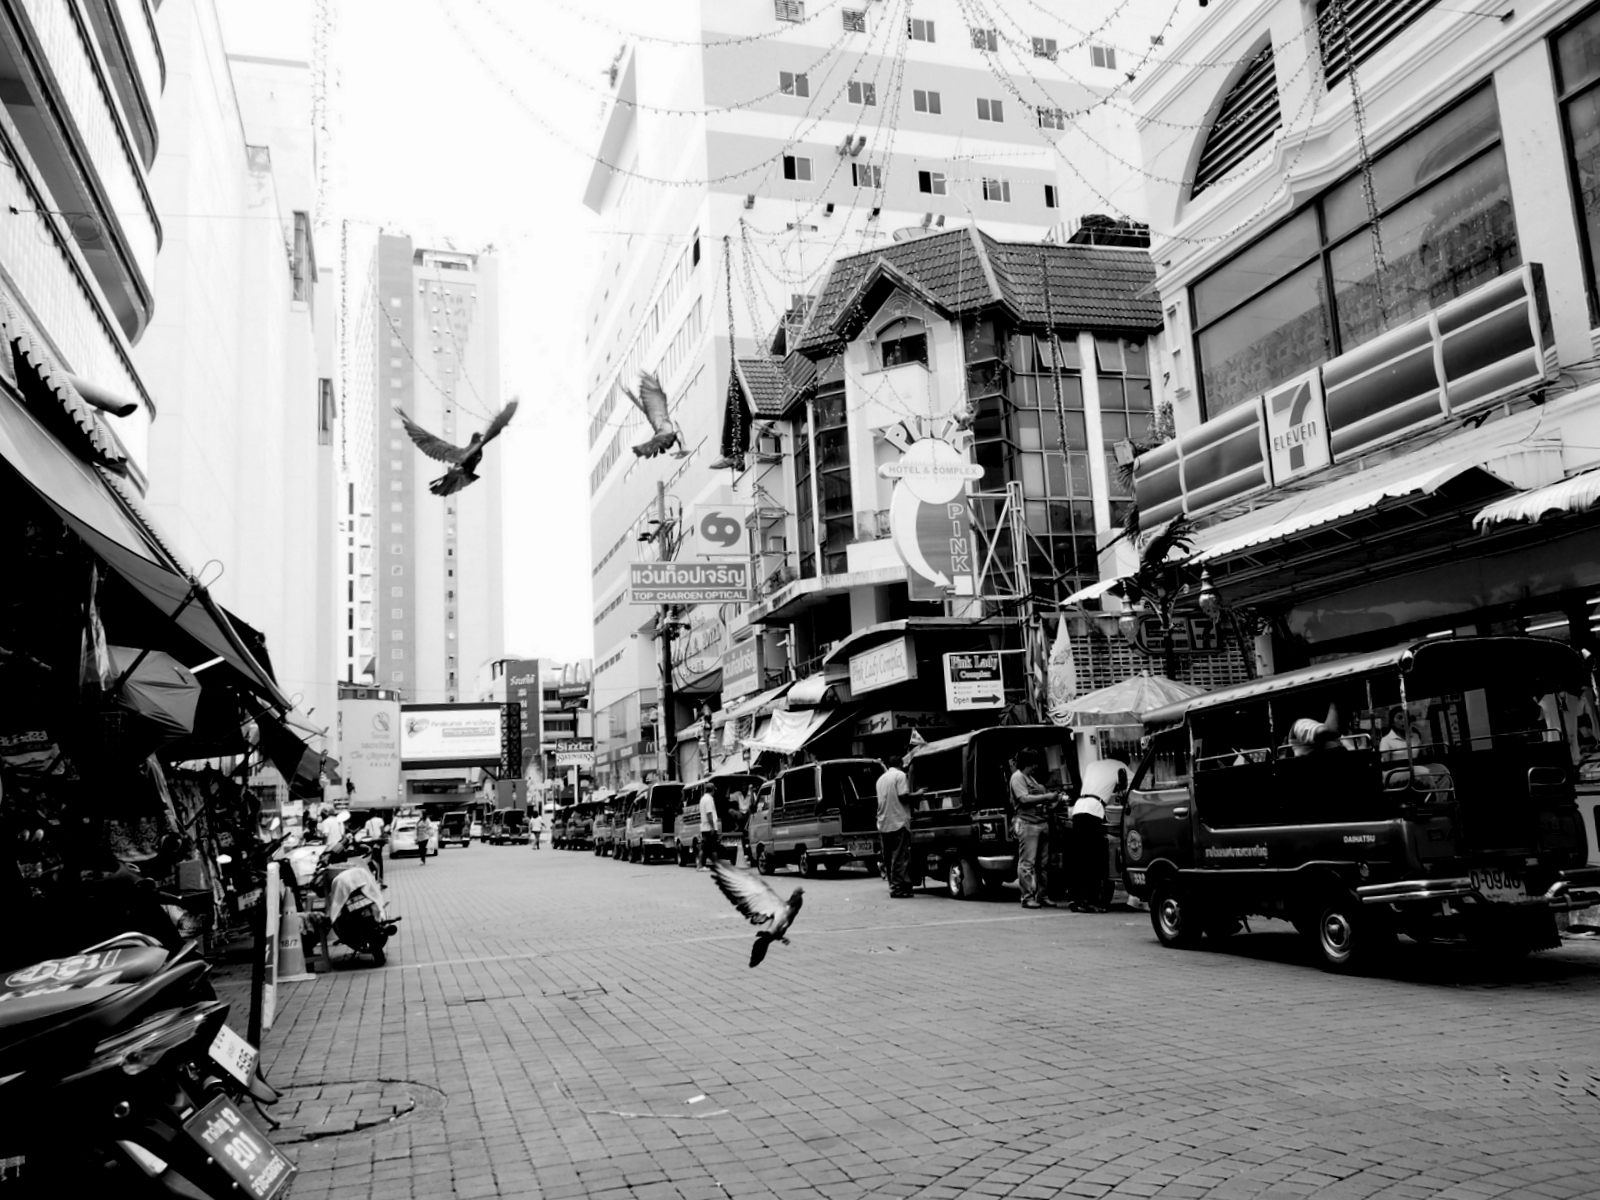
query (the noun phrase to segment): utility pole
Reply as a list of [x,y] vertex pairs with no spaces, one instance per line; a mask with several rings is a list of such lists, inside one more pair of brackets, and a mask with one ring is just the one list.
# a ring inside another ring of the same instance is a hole
[[[659,697],[658,737],[660,741],[664,779],[671,782],[677,776],[674,747],[675,729],[673,690],[672,644],[673,640],[672,605],[663,604],[659,619],[659,638],[661,645],[661,660],[662,682]],[[668,525],[666,486],[664,481],[658,481],[657,504],[657,519],[658,559],[664,562],[672,559],[672,534]]]

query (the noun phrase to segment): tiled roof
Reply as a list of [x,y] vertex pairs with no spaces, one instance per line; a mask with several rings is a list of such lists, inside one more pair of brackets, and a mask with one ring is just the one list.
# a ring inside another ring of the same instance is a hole
[[1162,324],[1158,299],[1146,294],[1155,278],[1150,257],[1139,251],[1091,246],[999,241],[972,227],[918,237],[839,259],[833,265],[795,345],[800,352],[826,350],[837,342],[836,320],[879,261],[911,280],[946,308],[958,313],[976,311],[997,303],[1010,309],[1019,321],[1045,323],[1043,277],[1048,270],[1051,310],[1057,324],[1087,329],[1125,330],[1156,329]]
[[782,360],[764,356],[738,359],[739,370],[752,411],[757,418],[781,417],[787,406],[789,387]]

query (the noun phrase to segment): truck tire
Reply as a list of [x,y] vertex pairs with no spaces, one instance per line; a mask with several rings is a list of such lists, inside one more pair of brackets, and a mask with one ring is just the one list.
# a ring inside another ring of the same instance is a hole
[[758,844],[754,851],[756,868],[759,874],[769,876],[774,873],[775,868],[765,846]]
[[1355,898],[1339,891],[1330,890],[1315,901],[1310,939],[1320,965],[1331,973],[1350,973],[1367,967],[1393,939],[1393,931],[1374,914],[1366,911]]
[[974,899],[981,887],[981,878],[975,864],[969,858],[953,858],[946,866],[946,884],[948,893],[953,899],[964,900]]
[[1203,931],[1202,913],[1187,890],[1180,887],[1175,879],[1165,879],[1157,884],[1152,894],[1150,911],[1153,930],[1161,944],[1169,948],[1192,949],[1199,944]]
[[802,847],[799,852],[797,864],[799,873],[803,878],[811,879],[816,877],[817,864],[811,857],[807,849]]

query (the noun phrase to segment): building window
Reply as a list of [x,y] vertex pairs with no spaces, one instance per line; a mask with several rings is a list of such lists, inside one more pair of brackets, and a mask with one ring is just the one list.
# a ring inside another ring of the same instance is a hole
[[1212,417],[1522,264],[1494,90],[1487,84],[1377,155],[1371,168],[1387,264],[1380,278],[1375,265],[1362,175],[1347,177],[1193,285],[1191,301],[1204,413]]
[[843,29],[847,32],[853,32],[866,33],[866,15],[864,11],[846,9],[842,11],[842,19]]
[[908,18],[908,33],[912,40],[921,41],[931,43],[935,42],[935,21],[916,18]]
[[970,32],[973,48],[993,53],[998,52],[998,40],[997,31],[992,28],[972,28]]
[[809,97],[809,82],[807,74],[784,71],[779,71],[781,94],[803,97]]
[[400,648],[395,648],[391,650],[391,660],[400,661],[404,659],[404,650]]
[[1067,116],[1065,110],[1060,108],[1038,108],[1037,113],[1039,127],[1064,130],[1067,124]]
[[[1347,41],[1357,67],[1375,55],[1434,4],[1436,0],[1318,0],[1316,7],[1319,44],[1326,84],[1331,89],[1345,78],[1351,68],[1345,53]],[[1338,19],[1342,8],[1344,24]]]
[[936,91],[928,91],[920,89],[913,89],[914,111],[938,115],[942,112],[940,93]]
[[850,80],[847,86],[847,98],[849,103],[867,106],[876,106],[875,83]]
[[1596,10],[1556,36],[1554,50],[1558,94],[1567,145],[1572,187],[1582,230],[1590,324],[1600,324],[1600,286],[1597,282],[1597,265],[1600,261],[1600,10]]
[[804,5],[802,0],[774,0],[774,12],[776,20],[797,23],[804,21],[805,17]]
[[1031,40],[1033,56],[1048,59],[1052,61],[1056,60],[1058,53],[1056,40],[1052,38],[1033,37]]
[[881,167],[876,165],[857,163],[851,163],[853,186],[863,187],[882,188]]
[[878,333],[879,360],[882,367],[889,368],[915,362],[927,366],[928,362],[926,330],[922,322],[909,318],[902,318],[891,323]]
[[1103,45],[1091,45],[1091,62],[1094,67],[1109,69],[1116,69],[1116,56],[1114,47]]
[[1051,184],[1044,184],[1045,204],[1047,208],[1054,209],[1059,207],[1059,201],[1056,186]]
[[924,171],[918,171],[918,178],[919,192],[941,196],[946,194],[946,180],[944,174],[936,172]]
[[812,171],[812,161],[808,158],[790,155],[784,155],[783,160],[783,170],[784,178],[790,180],[809,181],[813,178]]
[[847,570],[846,547],[855,538],[853,496],[850,466],[847,408],[843,374],[836,381],[825,385],[819,384],[814,406],[816,424],[814,438],[822,538],[819,564],[823,574],[840,574]]
[[985,200],[1008,203],[1011,201],[1010,189],[1008,180],[985,178],[982,182],[982,193]]
[[333,435],[336,416],[336,406],[334,397],[333,382],[331,378],[318,378],[318,445],[332,446],[333,442]]
[[977,115],[979,120],[998,122],[1003,122],[1003,105],[1001,99],[977,98]]

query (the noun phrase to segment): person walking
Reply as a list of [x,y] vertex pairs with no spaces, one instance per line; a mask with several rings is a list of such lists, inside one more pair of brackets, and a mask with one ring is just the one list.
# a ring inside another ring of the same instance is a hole
[[876,783],[877,805],[877,825],[882,845],[883,867],[891,898],[914,898],[910,873],[910,848],[911,844],[910,815],[902,799],[909,790],[908,779],[902,768],[902,758],[891,756]]
[[380,883],[385,885],[383,851],[386,839],[387,826],[381,816],[374,812],[362,828],[361,836],[369,845],[374,873]]
[[533,850],[540,850],[544,818],[543,806],[541,803],[536,810],[531,810],[528,823],[530,835],[530,845]]
[[699,863],[696,870],[704,871],[719,858],[722,826],[715,802],[714,789],[708,784],[701,792],[699,799]]
[[1013,826],[1018,845],[1017,868],[1023,908],[1058,907],[1045,893],[1049,832],[1048,804],[1056,795],[1046,790],[1033,776],[1041,761],[1037,748],[1027,746],[1017,756],[1010,782],[1010,793],[1015,812]]
[[421,863],[426,866],[429,855],[429,847],[434,831],[434,825],[425,813],[419,819],[416,828],[416,838],[419,848]]

